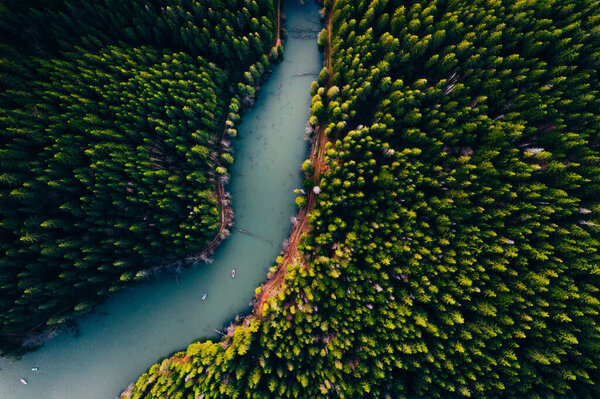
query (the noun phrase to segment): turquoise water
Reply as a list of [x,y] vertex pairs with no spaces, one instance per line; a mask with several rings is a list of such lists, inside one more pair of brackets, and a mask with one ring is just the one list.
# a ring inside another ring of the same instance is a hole
[[[46,343],[42,349],[26,356],[19,362],[11,364],[5,360],[0,360],[0,399],[113,399],[160,357],[184,348],[199,336],[216,336],[215,331],[237,315],[249,311],[254,289],[262,283],[291,227],[290,219],[296,212],[293,190],[302,184],[299,167],[306,154],[307,144],[303,139],[305,126],[309,116],[310,101],[309,86],[316,75],[293,76],[307,72],[318,72],[322,64],[315,38],[297,33],[296,28],[320,29],[317,4],[310,2],[301,6],[297,0],[288,0],[286,8],[286,28],[290,33],[286,45],[284,62],[277,67],[259,92],[259,97],[253,108],[245,115],[239,130],[240,140],[234,143],[236,163],[232,171],[232,183],[228,188],[232,195],[236,226],[262,238],[257,238],[235,231],[216,252],[214,263],[200,265],[186,270],[176,278],[170,275],[151,283],[140,284],[113,296],[91,314],[78,320],[80,335],[64,334]],[[236,268],[236,278],[231,278],[231,270]],[[28,381],[27,386],[20,383],[22,377]],[[40,371],[32,372],[31,367],[38,367]],[[200,299],[207,292],[206,301]]]

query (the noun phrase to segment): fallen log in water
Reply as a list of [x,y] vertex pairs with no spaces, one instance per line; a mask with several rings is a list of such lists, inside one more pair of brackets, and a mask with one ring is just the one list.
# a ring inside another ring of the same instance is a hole
[[311,76],[317,76],[318,74],[318,72],[317,72],[311,71],[313,72],[307,72],[297,73],[290,76],[292,77]]
[[238,231],[238,232],[246,234],[250,236],[266,242],[272,245],[273,245],[273,243],[272,241],[262,237],[256,235],[245,230],[237,228],[234,229]]

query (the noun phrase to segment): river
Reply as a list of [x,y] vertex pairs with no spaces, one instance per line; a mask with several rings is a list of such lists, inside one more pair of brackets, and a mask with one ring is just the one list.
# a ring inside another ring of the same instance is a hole
[[[259,238],[236,231],[217,250],[212,264],[201,264],[185,270],[177,278],[170,274],[156,281],[139,284],[114,295],[90,314],[78,319],[79,336],[65,333],[47,342],[44,347],[11,364],[7,359],[0,359],[0,399],[113,399],[161,356],[183,349],[197,337],[216,336],[215,331],[239,314],[249,311],[255,288],[263,282],[290,230],[290,218],[297,213],[293,190],[302,184],[299,168],[307,152],[307,144],[303,139],[310,108],[310,84],[320,70],[322,62],[314,37],[299,35],[297,29],[320,29],[317,4],[312,1],[300,6],[299,0],[288,0],[286,7],[288,37],[285,46],[285,59],[273,72],[261,89],[254,107],[246,113],[238,130],[240,139],[234,143],[236,162],[232,169],[232,182],[228,188],[231,193],[236,227],[248,231]],[[237,269],[235,278],[231,277],[231,269]],[[313,71],[314,75],[294,76]],[[20,383],[21,377],[28,381],[27,385]],[[205,302],[200,298],[207,293]]]

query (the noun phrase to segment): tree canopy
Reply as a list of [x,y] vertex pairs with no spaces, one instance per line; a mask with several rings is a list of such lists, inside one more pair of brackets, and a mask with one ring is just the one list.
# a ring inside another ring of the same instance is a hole
[[[219,342],[200,342],[148,369],[122,398],[262,398],[315,397],[434,398],[465,397],[506,398],[595,398],[600,380],[600,255],[600,189],[599,4],[589,0],[502,1],[402,0],[326,0],[326,14],[331,15],[331,69],[325,68],[313,86],[312,121],[324,129],[329,141],[316,204],[309,217],[311,229],[299,246],[303,254],[289,270],[280,292],[269,299],[262,312],[246,319]],[[320,35],[320,47],[326,47],[326,33]]]
[[271,0],[209,1],[177,1],[167,6],[159,1],[50,1],[5,1],[0,7],[0,263],[0,353],[18,351],[21,346],[29,347],[39,342],[37,333],[57,326],[90,309],[109,294],[146,275],[149,270],[199,253],[222,229],[222,209],[227,199],[217,194],[216,183],[227,181],[228,168],[234,161],[229,144],[244,103],[251,102],[254,89],[269,66],[267,56],[275,39],[275,8]]

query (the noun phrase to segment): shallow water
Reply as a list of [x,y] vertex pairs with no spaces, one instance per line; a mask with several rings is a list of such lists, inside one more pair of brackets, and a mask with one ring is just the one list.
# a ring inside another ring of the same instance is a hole
[[[248,312],[255,288],[263,282],[291,227],[290,219],[296,212],[293,190],[302,184],[299,167],[306,154],[307,144],[303,139],[305,125],[309,115],[310,101],[309,87],[322,63],[314,37],[298,37],[293,28],[320,29],[317,5],[311,1],[301,7],[298,0],[288,0],[286,9],[288,37],[284,62],[277,67],[259,92],[259,98],[238,129],[240,140],[234,143],[236,163],[232,169],[232,183],[228,188],[232,195],[236,226],[261,238],[257,238],[235,231],[216,252],[214,264],[202,264],[186,270],[177,278],[167,275],[160,281],[140,284],[113,296],[91,314],[78,320],[80,336],[64,334],[46,343],[43,348],[12,364],[0,358],[0,399],[113,399],[160,357],[184,348],[197,337],[216,335],[215,331],[240,313]],[[313,71],[315,75],[292,76]],[[231,278],[231,270],[236,268],[236,278]],[[20,383],[22,377],[28,381],[27,386]],[[206,301],[200,300],[204,293],[208,294]],[[31,367],[39,367],[39,372],[31,371]]]

